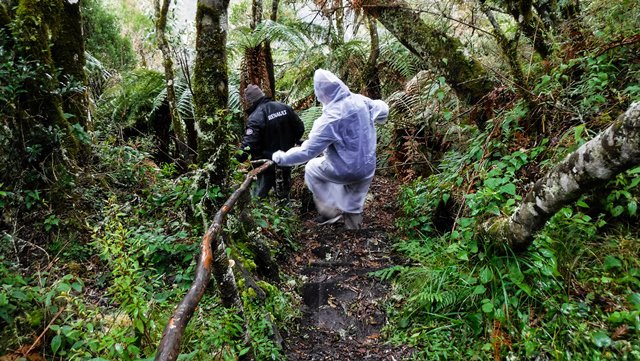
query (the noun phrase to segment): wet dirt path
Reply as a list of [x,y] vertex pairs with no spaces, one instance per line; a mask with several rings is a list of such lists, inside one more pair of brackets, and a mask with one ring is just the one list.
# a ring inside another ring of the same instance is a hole
[[285,337],[285,350],[288,361],[343,360],[401,360],[410,355],[408,350],[384,344],[380,331],[386,322],[385,301],[389,294],[389,286],[368,273],[394,265],[389,249],[391,242],[389,238],[392,231],[396,212],[395,205],[397,188],[392,179],[376,177],[370,191],[370,197],[365,205],[363,230],[346,231],[342,222],[326,226],[315,226],[312,221],[306,221],[303,232],[299,235],[302,246],[293,259],[287,271],[300,276],[304,283],[300,291],[303,301],[303,316],[295,330]]

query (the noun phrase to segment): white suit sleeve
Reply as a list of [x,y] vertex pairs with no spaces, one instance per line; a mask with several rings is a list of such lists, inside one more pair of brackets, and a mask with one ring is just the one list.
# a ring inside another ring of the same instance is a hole
[[367,104],[369,105],[371,116],[375,124],[384,124],[388,118],[389,112],[389,107],[384,101],[380,100],[373,100]]
[[312,129],[308,140],[307,140],[299,147],[290,148],[285,154],[279,154],[277,158],[279,158],[277,164],[281,166],[291,166],[304,163],[314,158],[320,154],[330,145],[336,140],[332,135],[333,133],[327,124],[316,129]]

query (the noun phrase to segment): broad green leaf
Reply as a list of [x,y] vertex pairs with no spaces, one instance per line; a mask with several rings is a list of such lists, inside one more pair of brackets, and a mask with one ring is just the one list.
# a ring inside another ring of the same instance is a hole
[[513,183],[509,183],[500,187],[500,191],[503,193],[505,193],[511,195],[515,195],[516,193],[516,187]]
[[53,353],[56,354],[60,347],[62,342],[61,336],[59,335],[57,335],[53,337],[51,341],[51,348]]
[[479,285],[475,287],[473,293],[479,295],[484,294],[486,291],[486,287],[482,285]]
[[498,189],[501,185],[505,183],[505,180],[502,178],[489,178],[484,180],[484,185],[492,189]]
[[617,269],[622,267],[622,265],[621,261],[617,258],[613,256],[610,255],[605,257],[604,262],[604,269],[608,271],[613,269]]
[[602,331],[599,331],[592,334],[592,340],[593,342],[596,346],[601,348],[609,346],[612,344],[612,341],[608,334]]
[[582,200],[580,200],[577,202],[577,206],[584,208],[589,208],[589,205]]
[[482,304],[482,311],[486,313],[490,313],[492,312],[494,307],[493,308],[493,303],[489,302]]
[[491,269],[486,267],[480,271],[479,278],[481,283],[484,284],[488,283],[489,282],[493,279],[493,273]]
[[628,297],[628,301],[631,303],[636,310],[640,311],[640,293],[633,293]]

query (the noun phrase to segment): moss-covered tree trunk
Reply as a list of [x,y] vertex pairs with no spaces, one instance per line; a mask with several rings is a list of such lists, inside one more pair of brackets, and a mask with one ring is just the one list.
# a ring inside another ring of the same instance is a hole
[[493,90],[495,84],[489,78],[487,71],[477,60],[465,54],[463,46],[459,40],[428,24],[421,19],[419,12],[412,10],[404,0],[364,0],[362,6],[365,11],[375,17],[405,46],[413,53],[437,69],[458,96],[460,100],[470,105],[478,104],[484,96]]
[[368,15],[366,20],[370,36],[370,54],[363,74],[364,94],[373,99],[381,99],[381,86],[378,68],[378,60],[380,55],[379,40],[376,20]]
[[522,203],[509,218],[489,221],[485,226],[485,231],[491,236],[509,245],[515,249],[524,249],[530,245],[535,235],[556,212],[566,205],[576,200],[584,193],[606,182],[622,172],[640,164],[640,103],[635,103],[607,129],[572,153],[539,180],[535,184]]
[[83,128],[87,129],[89,125],[87,122],[88,116],[88,108],[87,77],[84,68],[86,61],[84,39],[82,32],[82,28],[81,5],[79,0],[63,0],[63,8],[60,14],[59,28],[54,40],[52,51],[52,56],[56,67],[61,69],[58,79],[61,84],[71,84],[69,92],[63,95],[63,111],[74,116],[68,122],[80,124]]
[[231,127],[226,118],[228,105],[227,49],[228,11],[229,0],[198,0],[196,18],[196,56],[194,72],[194,97],[196,120],[198,135],[198,161],[202,163],[208,163],[209,173],[209,180],[215,184],[220,185],[225,184],[229,161]]
[[183,124],[178,110],[176,93],[174,85],[175,79],[170,46],[166,34],[167,15],[169,8],[170,0],[154,0],[155,13],[156,19],[155,25],[157,41],[163,57],[163,63],[166,86],[166,97],[169,108],[170,117],[175,139],[176,148],[179,154],[180,164],[181,168],[185,169],[190,162],[189,155],[189,151],[187,146],[183,129]]
[[482,12],[484,13],[491,23],[494,30],[493,33],[500,48],[507,61],[519,93],[525,97],[528,97],[528,92],[522,90],[527,88],[526,80],[519,61],[518,60],[518,43],[520,32],[517,32],[513,39],[508,39],[501,27],[495,18],[491,9],[486,5],[484,0],[481,0],[480,3]]
[[[51,39],[55,39],[60,29],[62,13],[64,8],[63,0],[49,0],[45,1],[31,0],[20,0],[16,12],[16,25],[13,29],[13,35],[16,39],[15,50],[18,56],[38,64],[37,70],[38,76],[31,79],[25,84],[26,91],[19,99],[19,119],[22,129],[17,134],[23,134],[24,146],[40,150],[37,154],[30,154],[33,164],[37,164],[52,154],[56,154],[60,146],[57,139],[61,138],[66,155],[65,159],[75,159],[79,150],[79,146],[69,123],[64,114],[61,97],[58,91],[58,82],[55,76],[57,66],[54,62],[51,49]],[[54,134],[56,128],[62,134]]]
[[542,19],[533,11],[532,0],[511,0],[507,2],[508,11],[518,23],[520,28],[526,37],[530,39],[536,51],[541,57],[546,58],[551,54],[552,49],[550,36]]

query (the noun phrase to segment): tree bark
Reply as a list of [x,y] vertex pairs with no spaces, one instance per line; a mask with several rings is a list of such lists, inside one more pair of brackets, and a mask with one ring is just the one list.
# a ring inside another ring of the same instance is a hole
[[[244,98],[244,90],[250,83],[260,87],[267,97],[274,98],[275,86],[271,84],[271,79],[276,77],[269,74],[269,61],[273,64],[271,53],[271,48],[266,46],[266,43],[261,43],[254,47],[245,49],[242,63],[240,87],[240,92],[241,98]],[[253,0],[252,5],[252,14],[250,28],[255,31],[256,27],[262,22],[263,2],[260,0]],[[243,103],[245,111],[249,105]]]
[[185,170],[190,162],[188,149],[177,104],[177,99],[174,85],[175,79],[170,46],[166,34],[167,15],[169,10],[170,0],[160,0],[154,0],[156,37],[158,45],[163,57],[163,62],[166,86],[167,101],[169,108],[170,118],[176,142],[176,146],[180,162],[179,167]]
[[378,68],[378,60],[380,55],[379,40],[376,20],[368,15],[366,21],[370,36],[370,52],[366,67],[363,73],[364,94],[373,99],[381,99],[381,86]]
[[344,43],[345,39],[344,40],[345,34],[344,9],[342,0],[334,0],[334,10],[336,22],[336,40],[338,44]]
[[549,38],[549,33],[540,17],[533,11],[532,0],[520,0],[516,1],[512,0],[507,2],[508,11],[518,23],[520,28],[527,38],[529,38],[532,43],[534,48],[542,58],[546,58],[550,55],[552,50],[551,45],[551,41]]
[[205,291],[210,280],[212,271],[215,273],[224,306],[237,308],[238,312],[243,313],[242,302],[237,291],[230,261],[226,255],[225,245],[220,234],[226,216],[238,200],[249,188],[255,176],[274,164],[269,161],[248,174],[241,185],[228,199],[216,214],[213,222],[205,234],[201,243],[201,251],[194,280],[189,290],[174,312],[163,332],[155,358],[156,361],[175,361],[180,353],[181,341],[184,331]]
[[404,0],[383,1],[379,0],[366,0],[363,6],[366,12],[377,18],[395,37],[413,53],[436,68],[455,92],[461,101],[469,105],[478,104],[482,98],[493,90],[494,84],[489,78],[487,71],[478,61],[464,54],[464,50],[460,41],[433,27],[423,21],[420,17],[419,12],[412,10]]
[[522,203],[509,218],[503,218],[484,224],[485,232],[517,250],[525,249],[531,244],[535,235],[555,213],[568,204],[576,200],[583,194],[599,184],[603,184],[622,172],[640,164],[640,103],[633,103],[611,126],[564,159],[535,184]]
[[[273,99],[276,99],[276,87],[275,70],[271,45],[270,41],[267,40],[264,46],[266,66],[269,82],[271,95]],[[279,0],[272,0],[272,6],[270,18],[271,21],[276,22],[277,20],[279,4]]]
[[208,182],[218,185],[223,185],[226,181],[226,175],[229,163],[229,154],[231,149],[229,139],[231,132],[229,125],[225,124],[228,105],[228,77],[227,52],[226,48],[228,23],[228,10],[229,0],[198,0],[196,18],[196,56],[194,72],[194,97],[196,120],[198,127],[198,162],[211,164]]
[[60,145],[49,129],[57,126],[63,133],[62,145],[70,159],[76,159],[79,151],[79,145],[70,125],[63,113],[62,99],[58,93],[57,79],[51,79],[51,74],[55,74],[56,65],[53,59],[51,48],[51,39],[55,38],[60,27],[61,14],[64,6],[62,0],[52,0],[45,2],[34,0],[20,0],[16,12],[16,26],[13,30],[13,35],[16,39],[16,50],[19,56],[41,64],[37,69],[38,75],[26,83],[25,87],[28,91],[19,98],[19,107],[25,112],[19,112],[24,115],[19,120],[19,127],[18,134],[27,134],[29,143],[41,145],[41,151],[30,164],[36,164],[40,163],[51,154],[58,152]]
[[58,79],[61,84],[71,83],[76,85],[68,94],[64,94],[62,100],[63,112],[74,115],[69,122],[80,124],[83,128],[88,129],[88,107],[87,78],[84,68],[86,61],[84,39],[82,32],[81,1],[74,1],[64,0],[62,10],[60,14],[60,21],[59,28],[56,35],[52,49],[52,56],[56,67],[60,68],[61,72]]

